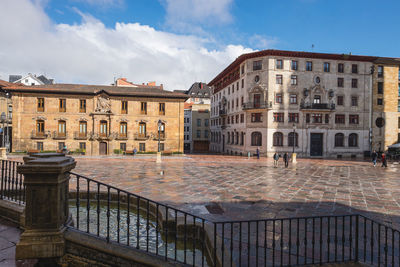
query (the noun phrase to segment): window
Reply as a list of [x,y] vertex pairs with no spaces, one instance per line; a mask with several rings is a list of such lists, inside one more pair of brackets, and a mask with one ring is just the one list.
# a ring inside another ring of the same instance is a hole
[[244,114],[240,114],[240,122],[243,123],[244,123]]
[[139,143],[139,151],[141,152],[145,152],[146,150],[145,143]]
[[359,122],[359,116],[357,115],[349,115],[349,123],[352,124],[358,124]]
[[351,106],[358,106],[358,97],[356,96],[352,96],[351,99]]
[[236,98],[236,107],[240,106],[239,105],[239,100],[240,99]]
[[273,116],[274,122],[284,122],[284,113],[273,113]]
[[358,80],[356,79],[352,79],[352,88],[357,88],[358,86]]
[[352,64],[352,73],[353,73],[357,74],[358,72],[358,65],[356,64]]
[[37,101],[37,111],[40,112],[44,112],[44,98],[38,98]]
[[227,135],[227,144],[231,143],[230,142],[230,132],[228,132]]
[[260,60],[258,61],[254,61],[253,64],[253,71],[260,70],[262,69],[262,61]]
[[283,146],[283,134],[280,132],[275,132],[273,135],[273,146]]
[[337,96],[337,105],[341,105],[341,107],[344,103],[344,96]]
[[283,83],[282,79],[283,81],[282,75],[276,75],[276,84],[282,84]]
[[120,150],[124,152],[126,151],[126,143],[120,143]]
[[329,123],[329,114],[325,114],[325,123]]
[[330,63],[326,62],[324,64],[324,72],[330,72]]
[[398,127],[400,130],[400,117],[398,117]]
[[204,138],[208,138],[209,136],[209,134],[208,130],[204,130]]
[[344,78],[338,78],[337,81],[337,86],[340,87],[344,87]]
[[339,63],[338,66],[338,71],[339,73],[343,73],[344,71],[344,64],[343,63]]
[[37,150],[42,151],[44,150],[43,143],[44,142],[37,142]]
[[322,114],[321,114],[316,113],[312,114],[312,122],[315,123],[322,123]]
[[382,78],[384,75],[384,67],[382,66],[378,66],[378,75],[377,73],[378,77],[378,78]]
[[283,61],[281,60],[276,60],[276,69],[283,69]]
[[79,124],[79,136],[82,137],[86,137],[87,133],[87,122],[85,121],[80,121]]
[[160,143],[159,146],[160,144],[160,151],[164,151],[165,147],[164,149],[164,143]]
[[280,93],[278,94],[276,94],[275,97],[275,103],[282,103],[282,94]]
[[107,121],[100,121],[100,136],[104,137],[108,135],[108,125]]
[[358,145],[358,135],[354,133],[353,133],[349,135],[348,144],[349,147],[357,147]]
[[244,145],[244,132],[241,132],[240,141],[240,145]]
[[140,122],[139,125],[139,136],[141,137],[145,137],[146,135],[146,123],[142,122]]
[[290,104],[297,104],[297,95],[295,94],[290,94]]
[[295,123],[298,123],[299,121],[299,114],[297,113],[290,113],[288,114],[289,122]]
[[66,112],[66,99],[59,99],[59,112]]
[[127,123],[125,122],[121,122],[120,125],[120,132],[119,130],[120,137],[127,137]]
[[241,82],[241,88],[244,88],[244,79],[242,79]]
[[128,102],[126,101],[121,101],[121,114],[127,114],[128,112]]
[[291,85],[297,85],[297,75],[291,75]]
[[86,143],[84,142],[80,142],[79,145],[79,149],[82,150],[86,150]]
[[294,61],[294,59],[291,63],[291,69],[294,70],[298,70],[298,61]]
[[147,102],[141,102],[141,114],[147,114]]
[[378,82],[377,86],[378,84],[378,94],[383,94],[383,82]]
[[79,111],[81,113],[86,113],[86,100],[82,99],[80,100]]
[[239,81],[238,83],[237,81],[236,86],[237,92],[239,89]]
[[377,105],[383,105],[383,99],[382,98],[378,98],[377,101]]
[[197,126],[201,126],[201,119],[197,119]]
[[238,113],[235,117],[236,124],[237,123],[239,123],[239,117]]
[[262,144],[262,134],[259,132],[253,132],[251,135],[251,145],[254,146],[261,146]]
[[262,114],[260,113],[252,113],[251,116],[251,122],[262,122]]
[[64,121],[59,121],[58,124],[58,136],[65,136],[66,134],[66,122]]
[[159,103],[159,115],[165,115],[165,103]]
[[335,138],[334,143],[335,147],[343,147],[344,145],[344,134],[340,133],[336,133],[338,134],[335,134]]
[[344,124],[345,122],[345,115],[341,114],[336,114],[335,117],[335,123],[338,124]]
[[244,66],[245,68],[244,63],[241,67],[241,74],[244,74]]
[[400,100],[398,100],[398,112],[400,112]]
[[58,150],[63,150],[63,149],[65,146],[65,142],[58,142]]
[[312,71],[312,62],[311,61],[307,61],[306,64],[306,71]]
[[310,123],[310,114],[306,114],[306,123]]
[[315,95],[313,99],[313,104],[320,104],[321,102],[321,96],[319,95]]
[[230,87],[228,87],[228,95],[230,95]]
[[36,123],[36,134],[39,135],[44,135],[44,121],[42,120],[37,120]]
[[209,125],[209,119],[205,119],[204,124],[204,126],[208,127]]
[[288,146],[291,147],[295,146],[296,148],[298,145],[298,134],[295,132],[290,132],[288,135]]
[[196,137],[199,138],[201,137],[201,132],[202,131],[198,130],[196,132]]

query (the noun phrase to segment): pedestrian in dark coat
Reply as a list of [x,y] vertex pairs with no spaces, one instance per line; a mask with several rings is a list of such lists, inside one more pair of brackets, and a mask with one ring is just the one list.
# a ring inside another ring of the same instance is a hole
[[375,150],[374,150],[372,154],[371,155],[372,160],[374,168],[375,166],[376,168],[376,164],[378,155]]
[[274,162],[274,167],[277,167],[278,165],[279,156],[276,152],[273,156]]
[[386,169],[387,165],[387,159],[385,153],[382,153],[381,158],[382,162],[382,166],[380,167],[385,167]]
[[286,153],[288,152],[284,153],[283,158],[285,163],[285,167],[288,167],[289,157],[288,153]]
[[257,147],[256,151],[257,157],[258,160],[260,157],[260,151],[258,147]]

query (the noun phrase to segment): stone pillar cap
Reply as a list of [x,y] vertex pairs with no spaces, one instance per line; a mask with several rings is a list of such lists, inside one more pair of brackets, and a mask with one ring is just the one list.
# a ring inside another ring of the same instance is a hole
[[69,171],[73,169],[76,165],[76,161],[72,157],[66,156],[62,153],[35,153],[37,154],[32,154],[23,158],[25,164],[17,166],[18,173],[24,174],[33,173],[61,173]]

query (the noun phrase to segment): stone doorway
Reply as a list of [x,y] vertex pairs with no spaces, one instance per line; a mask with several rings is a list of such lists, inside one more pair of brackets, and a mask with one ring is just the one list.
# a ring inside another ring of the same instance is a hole
[[107,155],[107,143],[105,142],[100,142],[99,147],[99,154],[102,155]]

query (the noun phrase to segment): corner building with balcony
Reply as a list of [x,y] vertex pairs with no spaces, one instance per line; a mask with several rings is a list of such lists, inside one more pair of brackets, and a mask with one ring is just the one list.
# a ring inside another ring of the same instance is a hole
[[364,153],[371,150],[372,142],[372,125],[370,124],[373,110],[371,105],[374,67],[374,62],[382,58],[363,56],[271,50],[265,50],[258,52],[244,54],[239,57],[209,83],[212,87],[211,108],[211,151],[236,155],[245,155],[249,152],[254,154],[258,146],[262,155],[271,156],[275,153],[294,152],[301,157],[362,157]]
[[[158,139],[161,143],[160,146],[161,150],[173,152],[183,152],[183,131],[184,103],[188,96],[183,94],[166,91],[159,87],[126,87],[71,84],[52,84],[54,85],[26,86],[10,86],[3,89],[11,93],[14,112],[13,121],[13,136],[12,151],[27,151],[31,150],[48,151],[62,150],[65,145],[69,151],[80,151],[88,155],[108,155],[113,154],[115,150],[121,151],[131,151],[154,152],[158,150]],[[162,123],[159,132],[158,125],[159,119]]]

